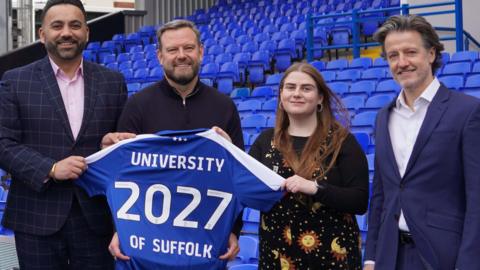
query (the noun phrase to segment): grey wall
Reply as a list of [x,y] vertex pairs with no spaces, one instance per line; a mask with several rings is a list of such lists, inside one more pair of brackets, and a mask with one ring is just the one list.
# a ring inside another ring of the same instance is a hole
[[135,0],[135,9],[140,10],[146,10],[147,14],[144,20],[145,25],[155,25],[162,24],[171,20],[178,16],[186,16],[190,15],[197,9],[202,8],[206,9],[216,3],[216,0]]
[[[463,0],[463,23],[464,29],[472,35],[476,40],[480,42],[480,29],[478,26],[479,20],[476,13],[480,12],[480,1],[476,0]],[[444,15],[427,16],[426,19],[434,26],[455,27],[455,19],[454,14],[448,14]],[[409,5],[429,4],[437,2],[445,2],[438,0],[408,0]],[[444,41],[445,47],[445,51],[452,53],[456,51],[455,41]],[[440,10],[445,10],[446,7],[439,8],[421,9],[413,11],[412,13],[427,12],[442,9]],[[470,50],[480,50],[474,44],[470,43]],[[440,35],[451,35],[453,33],[439,32]]]

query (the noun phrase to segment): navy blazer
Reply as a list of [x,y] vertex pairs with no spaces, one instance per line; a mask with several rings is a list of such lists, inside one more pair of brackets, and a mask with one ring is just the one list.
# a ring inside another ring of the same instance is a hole
[[127,97],[127,92],[123,76],[119,73],[111,71],[99,65],[86,61],[82,62],[85,85],[84,113],[81,128],[76,140],[73,136],[61,95],[49,58],[46,57],[28,65],[11,70],[4,74],[0,87],[0,166],[12,174],[12,181],[2,224],[14,230],[37,235],[49,235],[59,230],[64,223],[69,213],[73,197],[76,197],[91,229],[100,234],[112,233],[112,222],[108,206],[104,197],[89,198],[86,193],[70,181],[55,182],[51,180],[45,182],[54,163],[71,155],[86,156],[98,151],[102,137],[107,133],[115,131],[117,121]]
[[428,263],[435,269],[479,269],[480,263],[480,100],[451,90],[442,85],[430,104],[417,138],[403,178],[400,176],[390,139],[388,128],[389,115],[396,101],[379,111],[376,123],[376,141],[375,172],[369,217],[369,226],[365,259],[375,261],[375,270],[395,269],[398,241],[398,221],[401,208],[418,250]]

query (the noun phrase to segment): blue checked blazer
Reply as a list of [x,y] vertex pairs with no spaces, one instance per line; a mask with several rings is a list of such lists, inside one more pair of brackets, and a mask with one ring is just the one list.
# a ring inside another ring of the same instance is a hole
[[126,86],[122,75],[90,62],[84,60],[83,69],[85,88],[84,113],[81,128],[76,140],[74,139],[58,85],[48,57],[46,57],[28,65],[5,72],[0,85],[0,166],[12,174],[12,181],[2,224],[16,231],[38,235],[48,235],[56,232],[62,227],[70,211],[72,199],[76,197],[91,229],[100,234],[112,233],[112,222],[108,206],[104,197],[89,198],[86,193],[71,181],[64,181],[57,183],[51,180],[44,182],[54,163],[72,155],[86,156],[99,150],[101,139],[106,133],[115,131],[117,121],[127,97]]

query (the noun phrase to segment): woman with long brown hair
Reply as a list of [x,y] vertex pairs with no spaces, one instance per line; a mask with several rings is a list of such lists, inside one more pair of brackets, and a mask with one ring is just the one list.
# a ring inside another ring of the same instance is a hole
[[258,160],[287,179],[284,187],[287,192],[286,196],[268,212],[261,214],[260,239],[260,256],[259,269],[361,269],[361,258],[359,229],[354,215],[366,213],[368,202],[368,167],[365,155],[353,135],[348,132],[348,116],[339,99],[327,86],[319,72],[308,63],[296,63],[286,71],[280,83],[279,100],[276,116],[275,128],[263,131],[251,147],[250,154]]

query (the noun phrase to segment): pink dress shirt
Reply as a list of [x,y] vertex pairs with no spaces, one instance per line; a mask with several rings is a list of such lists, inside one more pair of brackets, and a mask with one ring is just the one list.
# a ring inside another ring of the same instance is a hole
[[66,111],[73,136],[76,140],[80,129],[82,122],[84,110],[84,88],[83,65],[83,59],[75,73],[74,77],[71,79],[54,63],[52,59],[50,61],[58,84]]

